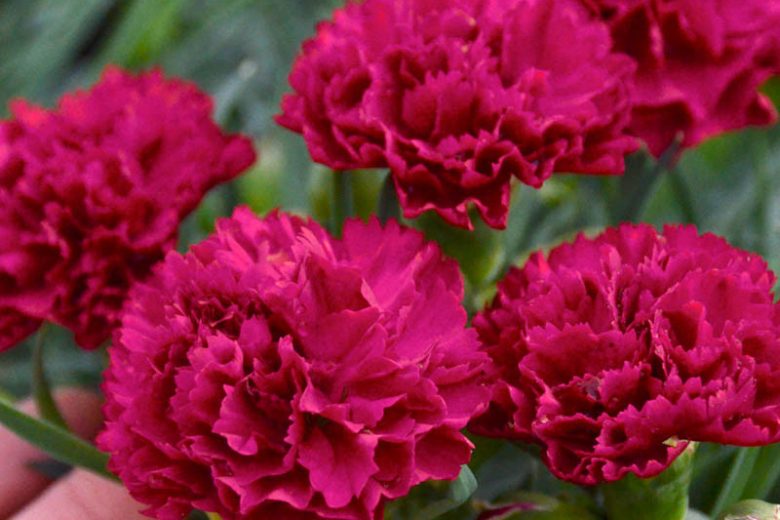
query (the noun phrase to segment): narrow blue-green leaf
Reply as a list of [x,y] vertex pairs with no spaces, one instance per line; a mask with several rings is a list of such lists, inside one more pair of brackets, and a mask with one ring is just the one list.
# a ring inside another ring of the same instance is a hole
[[681,143],[677,140],[670,144],[653,165],[648,167],[648,158],[644,153],[636,154],[628,157],[626,161],[626,174],[619,180],[618,185],[619,196],[615,201],[612,219],[614,225],[627,221],[637,221],[641,215],[650,197],[654,192],[657,183],[663,175],[671,175],[680,151]]
[[42,419],[51,423],[65,430],[69,429],[56,403],[53,398],[50,386],[45,372],[44,363],[44,345],[48,330],[48,326],[45,323],[38,332],[36,336],[33,348],[32,367],[32,377],[33,397],[39,414]]
[[392,178],[392,174],[388,173],[381,189],[377,214],[379,219],[383,224],[391,218],[398,220],[400,217],[400,210],[399,203]]
[[460,473],[457,479],[451,484],[449,493],[451,499],[459,504],[465,503],[474,493],[477,487],[477,482],[476,478],[468,465],[463,465]]
[[435,502],[430,504],[421,511],[417,518],[420,520],[432,520],[464,504],[473,494],[477,487],[477,480],[473,473],[467,465],[463,465],[460,473],[457,479],[450,484],[447,498]]
[[174,37],[180,24],[183,9],[186,4],[185,0],[170,0],[163,2],[156,0],[133,0],[124,4],[120,25],[110,33],[110,38],[92,65],[101,69],[106,63],[119,63],[126,66],[135,67],[144,66],[155,61]]
[[752,472],[760,452],[760,448],[743,448],[738,450],[735,458],[731,465],[728,475],[719,493],[710,513],[712,517],[717,517],[729,506],[739,501],[751,477]]
[[343,226],[345,220],[354,214],[353,193],[351,183],[351,175],[347,172],[333,171],[333,214],[332,231],[336,236],[340,236]]
[[670,182],[681,211],[682,211],[685,221],[689,223],[698,225],[698,219],[694,201],[694,196],[686,180],[677,168],[672,168],[668,174]]
[[117,479],[107,469],[108,455],[98,450],[93,446],[65,430],[52,424],[31,417],[19,411],[8,400],[0,400],[0,421],[6,428],[31,444],[39,448],[57,460],[73,466],[78,466],[108,478]]
[[228,121],[228,116],[239,98],[247,89],[251,87],[251,80],[259,73],[259,66],[255,62],[248,60],[241,62],[236,70],[220,87],[214,95],[216,109],[214,117],[220,126],[225,126]]
[[758,455],[749,479],[740,497],[742,500],[749,499],[756,499],[763,500],[767,498],[780,477],[780,444],[774,444],[758,448]]

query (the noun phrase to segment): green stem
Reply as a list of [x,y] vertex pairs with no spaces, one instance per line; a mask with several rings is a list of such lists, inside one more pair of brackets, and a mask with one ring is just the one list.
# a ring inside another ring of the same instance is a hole
[[0,421],[6,428],[31,444],[39,448],[54,458],[64,463],[83,468],[110,479],[117,479],[107,469],[108,455],[98,450],[94,446],[63,429],[50,423],[33,418],[19,411],[8,401],[0,400]]
[[729,472],[717,497],[710,513],[712,517],[716,517],[722,513],[725,508],[739,501],[751,477],[752,472],[760,452],[759,448],[743,448],[738,450],[735,458],[731,465]]
[[385,223],[391,218],[398,220],[400,220],[400,208],[399,203],[392,178],[392,174],[388,173],[380,193],[378,212],[378,217],[381,223]]
[[354,214],[352,185],[349,173],[340,171],[333,171],[333,194],[332,231],[335,235],[340,236],[343,226],[345,220]]
[[38,332],[33,346],[32,365],[32,383],[33,397],[39,414],[42,419],[51,423],[65,430],[68,430],[67,424],[60,411],[52,395],[51,388],[45,372],[44,363],[44,349],[45,339],[48,333],[48,325],[44,324]]
[[601,486],[608,520],[683,520],[687,514],[689,491],[695,447],[694,443],[690,443],[688,447],[669,467],[656,477],[642,480],[631,473],[619,481],[611,484]]

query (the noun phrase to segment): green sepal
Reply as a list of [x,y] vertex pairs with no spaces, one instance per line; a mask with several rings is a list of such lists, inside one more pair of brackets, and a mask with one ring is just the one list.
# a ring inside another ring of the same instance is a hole
[[646,479],[642,479],[630,474],[617,482],[601,486],[608,520],[684,520],[688,509],[689,491],[695,447],[695,443],[690,443],[687,447],[668,468],[656,477]]

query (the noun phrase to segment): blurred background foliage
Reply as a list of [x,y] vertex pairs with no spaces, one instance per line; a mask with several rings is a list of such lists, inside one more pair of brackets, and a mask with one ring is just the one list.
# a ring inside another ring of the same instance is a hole
[[[302,40],[312,34],[317,20],[327,17],[338,0],[0,0],[0,115],[8,117],[7,101],[19,96],[50,107],[63,92],[92,85],[106,64],[113,63],[135,70],[154,66],[196,82],[215,97],[215,116],[225,128],[246,133],[257,139],[261,162],[240,179],[211,193],[181,230],[181,248],[201,239],[211,230],[217,217],[229,214],[234,205],[245,202],[260,214],[277,206],[330,222],[333,212],[333,175],[310,161],[301,138],[274,125],[272,118],[287,87],[286,77]],[[774,269],[780,269],[780,126],[767,129],[753,129],[716,138],[695,149],[683,153],[675,168],[660,167],[642,151],[629,158],[629,173],[622,177],[555,176],[540,191],[517,185],[508,230],[498,233],[479,224],[473,233],[451,229],[431,214],[413,222],[460,261],[468,282],[467,306],[475,310],[492,294],[495,280],[535,249],[551,247],[581,231],[592,233],[625,219],[656,224],[689,222],[726,237],[732,244],[763,255]],[[729,499],[742,497],[780,499],[780,490],[774,485],[780,472],[780,448],[742,449],[702,446],[697,456],[692,501],[697,508],[708,512],[725,492]],[[477,505],[518,487],[568,498],[588,508],[589,494],[554,480],[534,456],[504,444],[481,442],[473,463],[480,485],[475,496]],[[47,368],[55,384],[98,384],[104,355],[76,350],[65,332],[54,330],[48,338]],[[0,355],[0,391],[19,396],[29,392],[29,344]],[[375,211],[385,172],[350,172],[346,181],[355,212],[364,217]],[[417,491],[406,504],[394,505],[394,518],[405,518],[416,499],[428,503],[445,492],[433,485]],[[780,99],[780,81],[764,86],[777,104]],[[467,506],[450,515],[453,519],[475,516]]]

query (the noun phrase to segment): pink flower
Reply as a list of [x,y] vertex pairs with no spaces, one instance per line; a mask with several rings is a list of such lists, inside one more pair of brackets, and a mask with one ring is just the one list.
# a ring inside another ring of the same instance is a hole
[[629,472],[645,478],[663,471],[691,440],[751,446],[780,441],[780,305],[773,303],[775,278],[761,258],[732,247],[711,233],[699,237],[693,227],[666,227],[661,235],[648,225],[622,225],[590,240],[581,235],[573,243],[554,248],[547,258],[536,252],[522,270],[514,268],[500,285],[495,301],[473,321],[500,374],[489,409],[469,426],[476,433],[537,443],[542,447],[544,460],[556,476],[580,484],[593,484],[618,480]]
[[623,135],[631,107],[625,82],[634,71],[630,58],[609,52],[610,40],[607,29],[575,0],[367,0],[361,3],[352,2],[334,13],[333,20],[319,25],[316,37],[306,42],[289,78],[295,92],[284,98],[278,123],[303,135],[314,160],[339,170],[389,166],[406,217],[415,217],[427,210],[434,210],[453,225],[471,228],[468,207],[473,204],[490,227],[502,228],[506,225],[512,177],[537,188],[555,172],[622,174],[625,154],[635,149],[634,139]]
[[780,4],[773,0],[723,0],[702,2],[698,0],[584,0],[611,25],[615,50],[631,55],[639,63],[635,79],[636,88],[631,131],[646,141],[652,153],[659,156],[680,133],[683,147],[692,147],[709,137],[750,125],[767,125],[776,121],[777,114],[770,100],[757,90],[770,76],[780,74]]
[[0,307],[0,351],[11,346],[15,345],[37,330],[41,326],[41,321],[33,318],[30,318],[12,308],[4,308]]
[[0,122],[0,310],[0,350],[10,347],[36,329],[41,320],[51,320],[74,331],[77,343],[86,348],[96,347],[110,335],[130,285],[147,277],[152,266],[175,246],[178,225],[212,186],[231,179],[254,163],[255,154],[248,138],[224,135],[211,119],[212,101],[189,82],[165,79],[158,70],[134,76],[115,68],[108,68],[99,83],[89,91],[64,95],[57,109],[48,111],[20,100],[11,104],[12,119]]
[[111,360],[105,383],[107,426],[97,443],[112,455],[110,464],[136,499],[150,506],[147,513],[161,519],[182,518],[192,507],[220,513],[224,519],[274,518],[297,519],[380,519],[384,502],[403,496],[416,484],[431,479],[454,479],[469,458],[473,445],[459,432],[489,398],[481,373],[488,357],[479,351],[475,333],[466,328],[462,280],[455,262],[443,258],[436,244],[425,242],[420,233],[391,224],[347,222],[341,242],[332,238],[315,223],[277,213],[260,220],[247,209],[238,209],[232,218],[219,221],[216,234],[183,256],[172,252],[150,281],[135,288],[110,352]]

